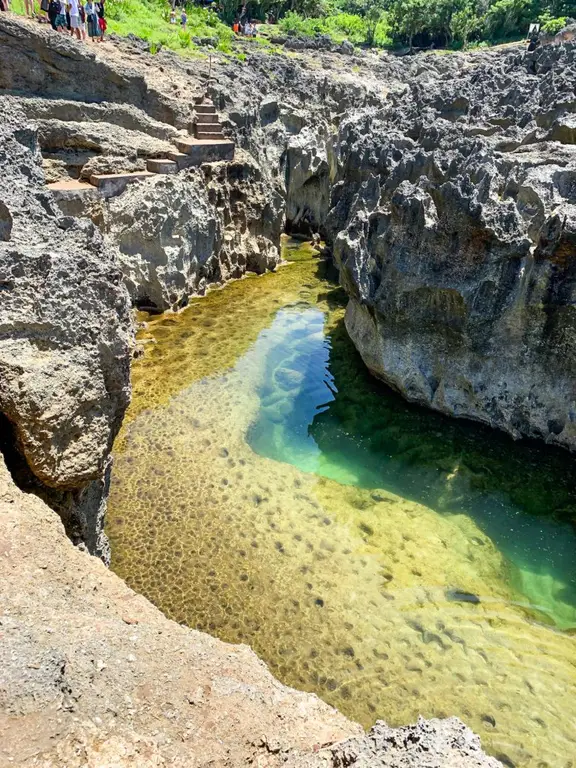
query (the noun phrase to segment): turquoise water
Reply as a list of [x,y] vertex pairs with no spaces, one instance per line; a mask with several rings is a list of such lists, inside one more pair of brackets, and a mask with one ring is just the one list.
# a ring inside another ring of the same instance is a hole
[[576,502],[571,470],[571,456],[530,443],[514,443],[506,437],[473,424],[451,420],[409,404],[367,375],[341,325],[325,335],[325,313],[302,303],[279,311],[270,327],[261,333],[251,354],[265,360],[259,388],[260,410],[248,433],[248,442],[258,454],[343,484],[370,489],[385,489],[434,509],[439,515],[464,514],[473,519],[510,561],[519,604],[531,609],[537,619],[564,629],[576,628],[576,534],[572,523]]

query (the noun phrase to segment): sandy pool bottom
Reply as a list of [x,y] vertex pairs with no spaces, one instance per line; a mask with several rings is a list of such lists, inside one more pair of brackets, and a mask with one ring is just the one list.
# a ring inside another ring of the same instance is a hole
[[184,314],[152,321],[143,339],[150,339],[145,356],[134,367],[134,403],[117,445],[108,519],[114,570],[174,619],[232,642],[248,642],[284,683],[315,693],[367,727],[379,717],[394,725],[414,721],[417,716],[458,715],[481,736],[484,746],[508,766],[566,768],[576,765],[576,658],[574,637],[537,622],[518,603],[508,561],[467,514],[448,516],[382,488],[357,488],[254,453],[246,438],[258,415],[266,355],[259,354],[259,347],[275,347],[265,336],[280,308],[296,313],[312,306],[325,312],[325,333],[342,320],[338,294],[316,262],[304,261],[279,270],[277,274],[243,280],[194,303]]

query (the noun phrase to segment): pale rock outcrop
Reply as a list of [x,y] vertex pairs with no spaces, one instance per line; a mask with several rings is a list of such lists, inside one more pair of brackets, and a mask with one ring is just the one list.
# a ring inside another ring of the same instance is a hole
[[329,209],[330,193],[329,171],[325,137],[321,136],[317,130],[306,127],[298,135],[288,138],[285,165],[286,191],[286,217],[290,231],[316,232],[321,231]]
[[409,399],[453,416],[477,419],[517,437],[526,435],[576,449],[576,148],[569,126],[576,103],[573,86],[576,76],[576,43],[542,48],[527,56],[517,52],[501,54],[490,63],[460,74],[448,72],[440,83],[411,83],[404,94],[393,96],[389,107],[379,112],[368,111],[342,125],[332,158],[334,183],[328,227],[343,284],[350,296],[345,326],[371,371]]
[[70,531],[77,540],[96,540],[100,532],[88,531],[102,511],[100,492],[107,469],[109,452],[130,397],[129,367],[132,332],[129,300],[118,265],[92,222],[62,217],[44,188],[36,130],[9,100],[0,100],[0,170],[4,182],[0,194],[1,243],[0,247],[0,413],[9,421],[2,421],[3,442],[26,461],[18,466],[30,472],[26,482],[37,483],[40,492],[62,511]]
[[193,106],[191,101],[178,98],[177,86],[173,80],[171,89],[167,90],[165,78],[160,71],[153,86],[136,68],[117,62],[110,63],[105,56],[100,56],[94,48],[64,35],[56,35],[50,27],[22,20],[3,13],[0,19],[0,89],[45,97],[90,102],[112,102],[142,108],[152,119],[187,129],[192,118]]
[[190,296],[204,293],[209,285],[240,277],[247,271],[260,273],[273,268],[280,262],[279,245],[283,221],[283,204],[282,197],[249,156],[239,152],[234,163],[215,163],[170,176],[158,176],[131,187],[121,196],[102,202],[101,213],[94,214],[111,249],[116,250],[131,297],[139,305],[160,310],[177,309],[187,304]]

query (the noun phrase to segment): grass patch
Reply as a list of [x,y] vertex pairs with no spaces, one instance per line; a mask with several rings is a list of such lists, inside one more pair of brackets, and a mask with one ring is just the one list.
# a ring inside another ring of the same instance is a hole
[[177,10],[177,24],[169,24],[169,7],[165,3],[154,0],[108,0],[107,7],[108,30],[124,37],[131,33],[150,43],[152,53],[164,47],[180,52],[190,52],[198,47],[195,40],[212,40],[215,48],[224,52],[230,52],[232,47],[233,31],[220,21],[216,14],[211,11],[193,6],[187,11],[188,21],[186,30],[181,28],[179,14]]
[[[234,34],[230,28],[221,22],[214,12],[193,5],[187,10],[188,20],[186,31],[181,28],[179,10],[177,8],[177,24],[170,24],[169,19],[170,8],[167,3],[157,0],[106,0],[106,17],[109,31],[125,37],[130,33],[148,42],[152,53],[157,53],[163,46],[184,54],[194,55],[199,53],[198,46],[194,40],[211,40],[216,49],[227,53],[231,51]],[[12,0],[12,9],[16,14],[24,15],[24,0]]]

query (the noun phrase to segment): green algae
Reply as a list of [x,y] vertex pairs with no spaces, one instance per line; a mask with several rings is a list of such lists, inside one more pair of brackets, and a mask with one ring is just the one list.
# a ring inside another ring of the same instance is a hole
[[[248,641],[282,681],[317,694],[367,726],[379,716],[396,725],[423,716],[458,714],[480,734],[486,747],[519,766],[564,766],[575,752],[574,638],[531,620],[525,595],[536,592],[486,531],[483,520],[472,517],[469,499],[486,495],[531,512],[570,516],[575,505],[563,455],[514,444],[476,427],[455,422],[409,406],[368,377],[343,331],[343,293],[330,281],[328,264],[303,258],[271,275],[239,281],[198,301],[180,315],[153,319],[143,333],[146,354],[134,364],[135,399],[117,446],[108,520],[115,570],[173,618],[233,642]],[[365,465],[386,454],[395,458],[395,487],[375,487],[352,460],[348,439],[358,441]],[[296,402],[313,405],[320,383],[310,374],[325,369],[330,393],[319,409],[300,422]],[[270,444],[255,445],[265,411],[272,418],[279,454],[271,457]],[[308,439],[316,446],[311,458]]]

